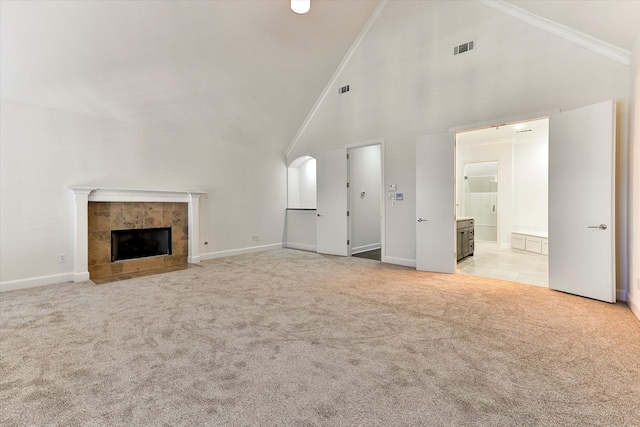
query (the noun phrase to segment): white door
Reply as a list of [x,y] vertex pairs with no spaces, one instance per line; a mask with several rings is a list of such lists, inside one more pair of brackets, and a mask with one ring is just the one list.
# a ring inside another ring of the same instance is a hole
[[455,179],[454,156],[455,150],[454,137],[453,133],[442,133],[421,136],[417,138],[416,152],[416,270],[449,273],[455,273],[455,258]]
[[614,226],[615,210],[615,105],[613,100],[561,113],[550,117],[549,144],[549,286],[553,289],[608,302],[615,302],[615,230]]
[[348,256],[348,246],[347,242],[348,236],[347,221],[348,199],[347,178],[347,161],[345,149],[321,152],[316,161],[317,179],[317,253]]

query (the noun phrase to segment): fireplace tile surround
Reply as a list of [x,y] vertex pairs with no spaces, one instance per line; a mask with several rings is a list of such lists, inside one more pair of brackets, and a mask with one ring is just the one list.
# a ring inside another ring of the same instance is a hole
[[[188,203],[138,202],[88,202],[88,267],[91,280],[100,279],[124,273],[138,272],[166,267],[173,267],[187,264],[188,246]],[[111,262],[111,230],[146,229],[157,227],[171,227],[172,243],[172,255],[157,256]]]
[[[129,265],[119,261],[123,269],[138,269],[131,272],[146,270],[156,265],[162,269],[178,267],[165,267],[166,263],[175,265],[184,259],[184,245],[186,245],[186,259],[189,264],[200,264],[199,202],[201,197],[206,197],[206,192],[198,191],[119,189],[98,187],[68,186],[74,195],[73,226],[74,236],[73,259],[74,266],[73,277],[74,283],[90,280],[89,265],[89,202],[109,202],[109,226],[139,228],[151,228],[160,222],[162,216],[162,224],[171,222],[172,233],[179,242],[174,248],[173,255],[153,257],[135,260]],[[95,235],[102,238],[111,232],[97,228],[106,228],[107,216],[98,214],[94,225],[92,220],[91,233],[104,233]],[[91,251],[93,267],[105,264],[103,256]],[[110,248],[110,239],[101,244]],[[111,213],[111,205],[116,208],[113,217]],[[174,203],[182,206],[174,210]],[[105,270],[97,274],[107,274]],[[122,211],[118,208],[122,202]],[[187,211],[185,219],[184,205]],[[143,210],[146,203],[148,209]],[[173,233],[175,222],[177,227]],[[156,202],[159,205],[149,205]],[[169,205],[171,214],[164,215],[169,212]],[[134,227],[141,224],[143,227]],[[136,266],[139,261],[142,265]]]

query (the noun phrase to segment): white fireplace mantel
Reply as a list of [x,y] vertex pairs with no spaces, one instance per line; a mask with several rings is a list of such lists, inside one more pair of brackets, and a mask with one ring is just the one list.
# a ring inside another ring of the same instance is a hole
[[161,202],[188,203],[188,255],[187,262],[194,264],[200,263],[199,240],[199,198],[207,193],[202,191],[176,191],[102,188],[92,187],[70,186],[69,189],[75,194],[74,225],[74,247],[73,251],[74,269],[74,282],[81,282],[89,280],[88,263],[88,202]]

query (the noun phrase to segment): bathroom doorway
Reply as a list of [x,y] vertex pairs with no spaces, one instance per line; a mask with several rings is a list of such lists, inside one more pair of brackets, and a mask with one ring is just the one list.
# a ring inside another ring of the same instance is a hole
[[[548,257],[544,252],[543,242],[548,242],[549,125],[549,118],[515,123],[506,123],[490,127],[456,133],[457,221],[472,219],[474,224],[473,255],[457,261],[457,270],[465,274],[544,286],[549,286],[548,269]],[[512,244],[514,235],[523,236],[525,240],[540,241],[538,253]]]

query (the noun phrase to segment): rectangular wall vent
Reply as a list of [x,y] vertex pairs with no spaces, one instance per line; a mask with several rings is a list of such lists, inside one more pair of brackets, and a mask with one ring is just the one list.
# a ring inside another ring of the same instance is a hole
[[474,49],[475,45],[475,43],[473,40],[455,47],[454,48],[454,55],[456,55],[461,54]]
[[341,94],[349,91],[349,85],[345,85],[347,86],[344,86],[340,88],[339,89],[339,94]]

